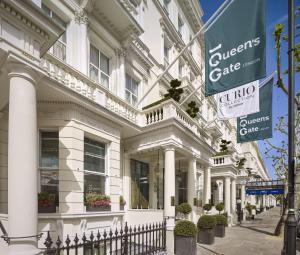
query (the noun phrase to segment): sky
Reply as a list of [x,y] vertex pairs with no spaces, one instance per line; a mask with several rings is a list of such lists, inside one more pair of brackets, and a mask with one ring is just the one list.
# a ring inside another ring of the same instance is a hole
[[[276,69],[276,59],[275,44],[274,39],[272,34],[274,30],[275,24],[281,23],[285,25],[285,29],[284,32],[287,33],[288,11],[288,1],[284,0],[267,0],[266,34],[266,40],[267,38],[266,47],[267,71],[267,76],[273,73]],[[283,135],[279,133],[274,131],[275,124],[278,122],[278,118],[282,116],[287,116],[288,109],[288,105],[287,96],[281,90],[274,85],[273,91],[273,138],[269,141],[276,145],[281,144],[282,139],[287,139]],[[220,7],[224,0],[199,0],[204,12],[203,21],[206,22],[215,11]],[[270,174],[273,179],[277,178],[274,168],[272,165],[272,160],[267,158],[265,154],[265,141],[259,141],[260,150]],[[287,43],[283,42],[282,45],[282,68],[284,71],[287,67],[287,63],[288,55],[286,54],[287,50]],[[300,92],[299,78],[297,74],[296,76],[295,89],[296,93]],[[285,85],[287,85],[287,75],[283,75]],[[296,4],[300,5],[300,0],[295,0]],[[275,78],[275,84],[277,80]]]

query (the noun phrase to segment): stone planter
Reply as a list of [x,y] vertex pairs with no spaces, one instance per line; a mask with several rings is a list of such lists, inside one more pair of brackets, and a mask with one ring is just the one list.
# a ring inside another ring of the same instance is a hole
[[38,205],[38,213],[55,213],[56,211],[56,205],[54,204],[51,205],[46,207],[41,205]]
[[206,244],[210,244],[209,245],[214,243],[215,235],[215,228],[209,229],[200,229],[202,228],[198,229],[198,233],[197,240],[198,243]]
[[126,205],[121,205],[120,203],[120,209],[118,210],[123,211],[124,211],[124,206]]
[[221,238],[225,237],[225,225],[219,225],[217,224],[215,228],[215,236],[217,237],[221,237]]
[[94,212],[107,211],[111,211],[111,205],[101,206],[95,206],[95,207],[87,205],[86,207],[86,211],[90,212]]
[[178,255],[196,255],[196,237],[195,237],[176,236],[175,237],[175,254]]

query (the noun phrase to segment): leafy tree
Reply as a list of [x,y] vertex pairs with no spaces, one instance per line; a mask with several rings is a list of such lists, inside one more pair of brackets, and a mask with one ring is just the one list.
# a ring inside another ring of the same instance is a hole
[[[278,177],[281,179],[287,180],[288,168],[288,146],[287,142],[288,134],[288,127],[287,120],[286,116],[279,117],[275,127],[275,132],[279,132],[283,138],[280,144],[275,144],[268,140],[265,141],[266,149],[265,153],[266,157],[272,160],[272,165],[274,168]],[[277,75],[277,87],[281,89],[288,96],[288,89],[284,83],[282,76],[284,74],[288,74],[288,70],[282,71],[282,64],[281,60],[282,56],[282,43],[288,40],[288,37],[284,33],[285,28],[283,24],[276,24],[273,35],[274,36],[276,53]],[[295,150],[296,156],[299,160],[300,150],[300,130],[299,126],[300,114],[300,103],[299,98],[295,97],[295,103],[297,107],[297,113],[295,117],[296,122],[295,125],[296,128],[295,133]],[[282,214],[280,219],[276,227],[275,231],[275,235],[280,235],[283,224],[285,222],[287,205],[285,198],[284,200]],[[293,52],[295,60],[295,71],[296,73],[300,72],[300,44],[296,44]],[[285,188],[287,191],[287,181],[285,184]],[[300,28],[297,25],[296,28]],[[298,9],[299,12],[299,6]]]
[[163,96],[166,98],[171,98],[175,100],[177,102],[179,102],[181,98],[181,94],[183,93],[183,89],[178,87],[182,86],[181,85],[181,81],[180,81],[177,79],[173,80],[170,83],[171,88],[169,90],[168,88],[168,93]]
[[196,106],[196,102],[195,101],[191,101],[188,105],[188,109],[186,111],[189,115],[190,117],[194,118],[196,117],[198,112],[199,112],[199,107]]

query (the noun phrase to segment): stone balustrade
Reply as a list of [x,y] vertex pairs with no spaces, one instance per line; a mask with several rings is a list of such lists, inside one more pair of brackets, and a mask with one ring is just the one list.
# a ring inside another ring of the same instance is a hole
[[216,166],[232,165],[236,163],[235,162],[232,155],[219,155],[221,156],[216,156],[212,157],[213,165]]
[[200,137],[200,132],[202,128],[198,122],[192,118],[172,99],[165,101],[157,105],[142,111],[135,108],[124,100],[116,96],[105,87],[91,79],[87,76],[50,54],[46,54],[40,63],[41,68],[45,71],[49,78],[55,81],[77,93],[115,113],[124,118],[142,127],[151,125],[159,122],[163,120],[173,118],[177,120],[199,137]]

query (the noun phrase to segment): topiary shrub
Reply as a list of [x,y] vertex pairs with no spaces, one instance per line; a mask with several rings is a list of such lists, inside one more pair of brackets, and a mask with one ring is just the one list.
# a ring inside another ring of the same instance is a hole
[[222,203],[217,204],[216,206],[216,210],[219,211],[219,214],[222,213],[220,212],[224,210],[224,203],[220,202]]
[[178,87],[182,86],[181,85],[181,81],[180,81],[177,79],[173,80],[171,80],[170,85],[171,88],[169,89],[167,94],[164,95],[164,97],[168,99],[171,98],[175,100],[177,102],[179,102],[181,98],[181,94],[183,93],[183,89]]
[[210,211],[212,209],[212,205],[210,204],[205,204],[203,207],[204,210],[206,211]]
[[190,213],[192,210],[192,206],[191,208],[190,204],[186,203],[181,203],[181,204],[177,206],[177,211],[181,213],[186,215]]
[[200,229],[211,229],[215,227],[216,225],[216,220],[214,216],[208,215],[204,215],[200,217],[197,223],[197,227]]
[[192,222],[187,220],[181,220],[177,222],[174,229],[174,234],[177,236],[194,237],[197,235],[197,229],[196,225]]
[[227,226],[228,222],[227,223],[227,218],[223,215],[216,215],[214,216],[216,220],[216,225],[223,225]]

